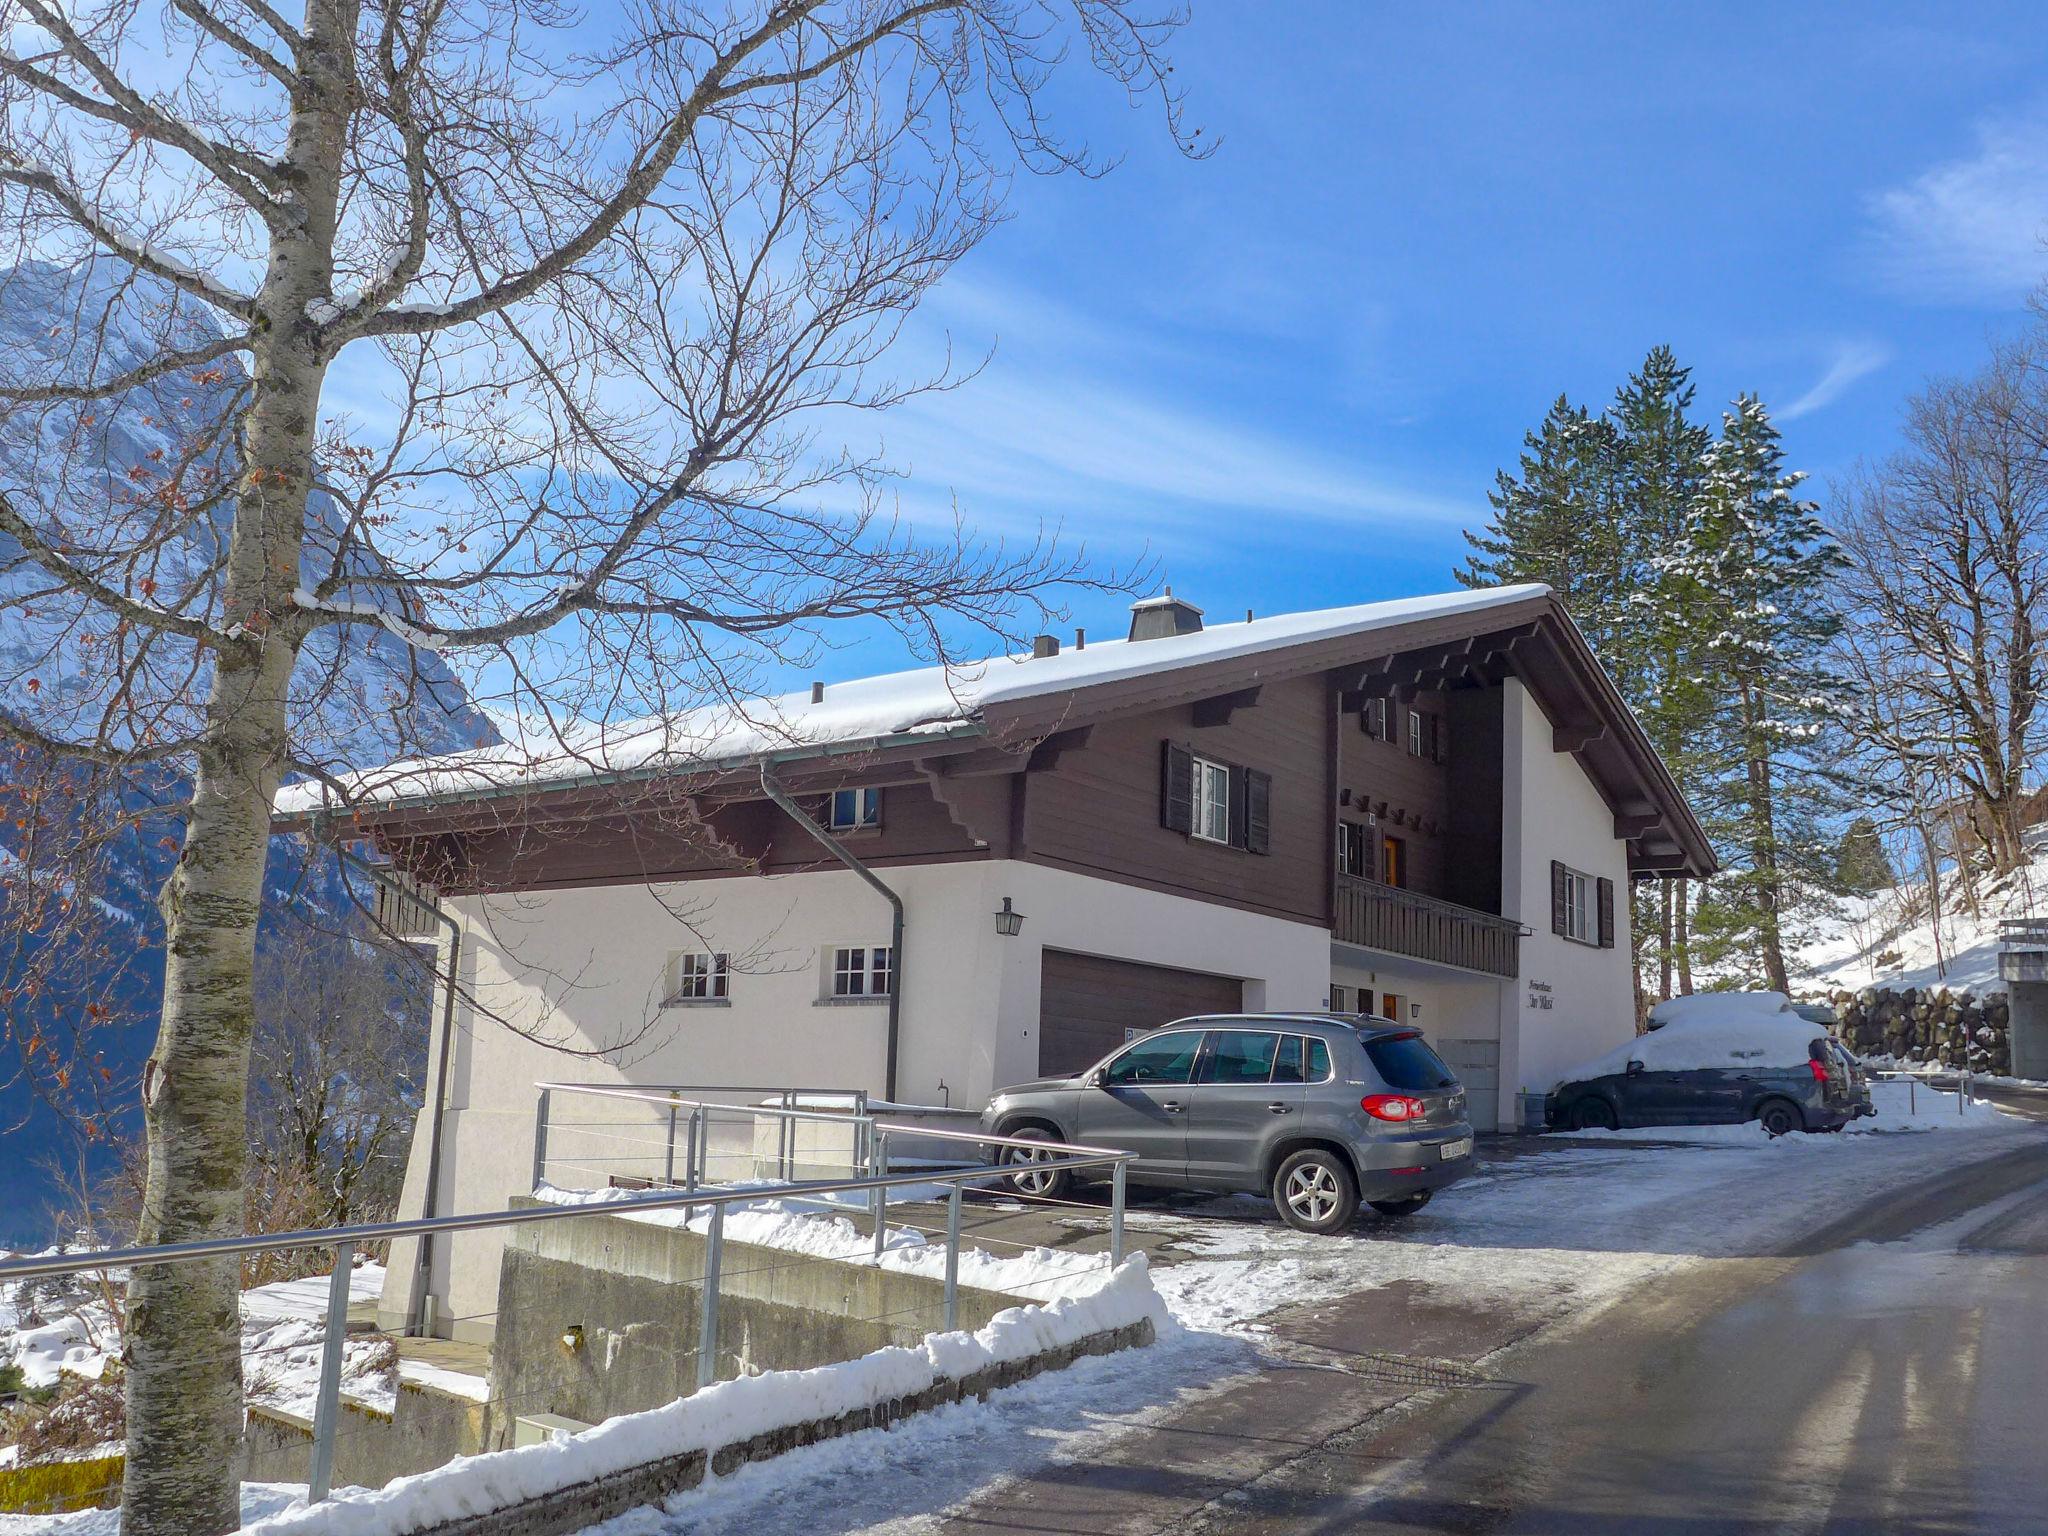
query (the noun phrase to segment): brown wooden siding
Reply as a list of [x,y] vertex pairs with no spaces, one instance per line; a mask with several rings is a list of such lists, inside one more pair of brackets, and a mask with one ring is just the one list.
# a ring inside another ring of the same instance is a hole
[[1042,953],[1039,1055],[1040,1075],[1070,1075],[1084,1069],[1124,1043],[1129,1031],[1148,1031],[1181,1018],[1203,1014],[1236,1012],[1244,1006],[1241,980],[1109,958],[1047,949]]
[[[1409,753],[1407,713],[1412,708],[1440,721],[1446,712],[1443,696],[1428,693],[1407,704],[1388,703],[1393,740],[1379,741],[1363,733],[1357,712],[1344,715],[1339,735],[1339,788],[1350,791],[1350,804],[1336,806],[1337,817],[1363,822],[1368,809],[1379,816],[1378,834],[1402,839],[1408,863],[1407,888],[1427,895],[1445,897],[1449,883],[1447,837],[1451,825],[1448,765]],[[1452,757],[1469,749],[1450,725],[1439,727],[1452,730],[1447,747]]]
[[[1053,770],[1028,776],[1021,857],[1318,924],[1327,921],[1330,788],[1326,768],[1326,686],[1319,676],[1267,685],[1255,707],[1236,709],[1227,723],[1198,728],[1190,705],[1097,724],[1083,749],[1062,754]],[[1170,740],[1189,744],[1200,755],[1272,774],[1270,852],[1260,855],[1192,838],[1161,826],[1161,744]]]
[[[517,825],[462,835],[463,868],[441,882],[448,891],[541,889],[582,884],[683,880],[757,873],[785,874],[841,866],[779,808],[763,799],[720,806],[711,812],[707,826],[693,825],[680,806],[642,806],[634,813],[564,825]],[[882,826],[873,830],[836,834],[861,861],[880,866],[989,856],[954,820],[925,784],[891,784],[883,789]],[[817,796],[799,795],[798,800],[822,825],[827,811]]]

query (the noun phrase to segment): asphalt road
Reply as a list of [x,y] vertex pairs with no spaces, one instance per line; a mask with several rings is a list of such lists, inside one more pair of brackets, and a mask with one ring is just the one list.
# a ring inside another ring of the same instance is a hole
[[2048,1532],[2048,1143],[2031,1141],[2009,1152],[1848,1208],[1781,1257],[1721,1261],[1684,1272],[1627,1311],[1531,1344],[1501,1376],[1439,1393],[1410,1410],[1368,1421],[1279,1466],[1229,1501],[1164,1528],[1284,1533],[1483,1533],[1487,1536],[1768,1533],[1802,1536]]

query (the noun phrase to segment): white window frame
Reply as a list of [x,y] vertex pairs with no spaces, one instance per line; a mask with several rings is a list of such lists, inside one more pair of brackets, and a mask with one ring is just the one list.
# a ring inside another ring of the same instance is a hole
[[676,953],[671,960],[668,989],[662,1007],[679,1007],[726,1004],[730,1001],[730,956],[727,952],[693,951]]
[[[835,831],[856,831],[877,828],[880,824],[881,789],[873,786],[855,786],[834,790],[828,800],[828,829]],[[842,819],[842,798],[851,809],[851,819]]]
[[824,979],[824,1000],[835,1003],[885,1001],[890,996],[894,978],[893,956],[889,945],[846,944],[828,946],[825,953]]
[[1198,756],[1193,756],[1191,833],[1194,838],[1227,845],[1231,842],[1230,771],[1227,765]]
[[1424,757],[1423,716],[1420,711],[1411,709],[1407,713],[1407,726],[1408,750],[1411,756]]
[[1563,878],[1565,921],[1564,937],[1577,943],[1597,945],[1599,940],[1595,882],[1594,877],[1566,866]]

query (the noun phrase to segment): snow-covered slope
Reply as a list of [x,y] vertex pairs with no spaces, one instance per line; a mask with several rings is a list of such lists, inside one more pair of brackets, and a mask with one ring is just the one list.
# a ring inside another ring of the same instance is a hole
[[1998,970],[1998,927],[2001,920],[2048,914],[2048,825],[2029,832],[2030,862],[2004,881],[1979,880],[1974,891],[1967,891],[1952,869],[1944,871],[1942,913],[1938,929],[1931,917],[1925,886],[1918,882],[1843,903],[1844,912],[1796,952],[1793,981],[1798,991],[1879,987],[1897,990],[1938,986],[1981,994],[2001,989]]

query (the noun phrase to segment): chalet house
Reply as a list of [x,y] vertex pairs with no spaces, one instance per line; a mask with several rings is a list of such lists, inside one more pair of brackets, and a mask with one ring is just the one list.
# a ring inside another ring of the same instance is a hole
[[[461,933],[447,1082],[439,1084],[438,1210],[491,1207],[519,1188],[531,1163],[536,1081],[567,1076],[637,1083],[861,1087],[894,1101],[976,1107],[1006,1083],[1082,1069],[1138,1032],[1196,1012],[1336,1008],[1412,1022],[1464,1076],[1479,1125],[1515,1126],[1518,1090],[1546,1090],[1562,1071],[1630,1036],[1635,1020],[1626,882],[1713,870],[1702,829],[1570,618],[1545,587],[1523,585],[1216,624],[1172,594],[1134,604],[1127,639],[1054,641],[964,672],[910,671],[595,737],[581,750],[522,755],[502,748],[364,773],[345,807],[317,785],[286,788],[279,818],[367,835],[435,896]],[[417,1210],[427,1174],[415,1165],[406,1198]]]

